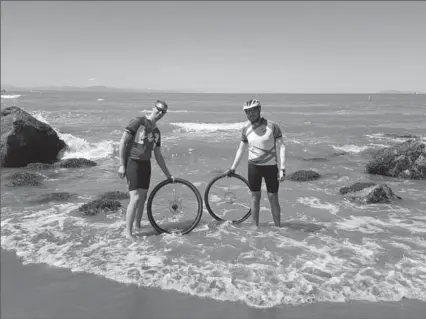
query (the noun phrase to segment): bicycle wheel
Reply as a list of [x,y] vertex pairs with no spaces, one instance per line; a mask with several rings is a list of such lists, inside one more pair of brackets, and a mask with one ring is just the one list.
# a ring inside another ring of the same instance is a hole
[[175,177],[175,184],[170,178],[159,183],[152,191],[149,196],[147,204],[147,210],[148,218],[153,227],[160,233],[174,233],[187,234],[195,228],[201,219],[203,208],[203,203],[202,198],[198,190],[193,184],[186,180]]
[[212,217],[219,221],[231,221],[236,224],[244,222],[251,214],[251,207],[250,203],[251,199],[250,191],[248,181],[243,176],[233,173],[228,176],[225,173],[216,177],[207,185],[204,196],[205,206]]

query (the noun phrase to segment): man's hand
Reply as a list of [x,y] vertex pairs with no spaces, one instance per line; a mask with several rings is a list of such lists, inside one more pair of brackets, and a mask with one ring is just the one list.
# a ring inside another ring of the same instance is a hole
[[122,179],[126,176],[125,168],[122,164],[119,168],[118,172],[118,176]]
[[286,173],[285,169],[280,169],[279,174],[279,178],[278,176],[279,182],[281,182],[285,180]]
[[235,169],[231,169],[233,168],[229,169],[228,169],[225,173],[228,178],[229,176],[230,178],[231,174],[235,174]]

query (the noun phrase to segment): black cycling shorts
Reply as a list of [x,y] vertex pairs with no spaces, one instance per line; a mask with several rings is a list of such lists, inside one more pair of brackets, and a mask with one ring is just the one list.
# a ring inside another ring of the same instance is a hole
[[261,191],[262,178],[264,178],[268,194],[269,193],[277,193],[279,188],[278,169],[277,165],[256,165],[249,162],[248,165],[248,179],[250,190],[256,192]]
[[129,191],[140,189],[149,189],[151,176],[151,160],[145,161],[137,161],[132,159],[128,159],[126,170],[126,175],[128,186]]

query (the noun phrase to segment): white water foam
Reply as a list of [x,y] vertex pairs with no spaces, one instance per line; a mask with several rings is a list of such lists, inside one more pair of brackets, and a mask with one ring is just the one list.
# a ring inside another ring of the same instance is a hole
[[[373,133],[375,134],[370,134],[364,135],[364,136],[374,140],[378,140],[393,143],[401,143],[411,139],[413,138],[411,137],[406,136],[408,137],[399,136],[401,137],[395,136],[388,136],[383,133]],[[426,141],[426,136],[419,136],[420,140],[425,141]],[[391,145],[387,145],[384,147],[388,147]]]
[[329,211],[330,214],[336,215],[339,211],[339,207],[333,204],[328,202],[325,203],[321,203],[321,202],[318,198],[314,197],[301,197],[297,199],[297,202],[311,207],[325,210]]
[[342,151],[350,153],[359,153],[364,151],[368,149],[370,147],[368,146],[359,146],[351,144],[349,145],[338,146],[332,145],[332,146],[335,150],[340,151]]
[[108,158],[114,155],[117,151],[119,146],[119,142],[111,140],[105,140],[98,143],[88,143],[85,139],[74,136],[71,134],[60,134],[60,138],[64,140],[69,147],[69,149],[64,153],[62,157],[63,159],[72,158],[84,158],[94,160],[99,159]]
[[1,95],[1,99],[16,99],[22,96],[23,95],[16,94],[12,94],[14,95]]
[[242,129],[248,122],[225,123],[207,123],[185,122],[177,122],[175,123],[171,123],[169,124],[179,127],[178,131],[183,132],[209,133],[213,132],[234,131],[238,131]]
[[[202,227],[190,237],[173,234],[147,237],[129,245],[123,238],[124,221],[120,217],[121,212],[107,216],[107,222],[97,222],[70,214],[79,204],[58,205],[38,212],[26,210],[8,215],[2,211],[1,247],[5,249],[15,250],[25,263],[44,263],[54,266],[66,268],[72,271],[93,273],[119,282],[173,290],[201,297],[206,297],[218,300],[241,301],[252,307],[267,308],[285,304],[298,304],[323,301],[342,302],[351,300],[388,301],[400,300],[404,297],[426,301],[426,282],[418,279],[426,274],[425,259],[409,253],[395,265],[389,264],[384,268],[376,268],[376,257],[386,253],[380,243],[365,237],[361,243],[354,243],[321,233],[298,240],[287,237],[285,230],[275,229],[264,232],[237,227],[230,223]],[[257,245],[265,240],[269,241],[268,246],[275,247],[273,251]]]
[[57,129],[53,127],[51,125],[46,118],[46,114],[40,112],[36,112],[31,115],[38,120],[49,125],[55,130],[58,135],[60,139],[64,140],[67,145],[68,145],[68,149],[62,154],[62,159],[73,158],[84,158],[92,160],[107,158],[109,158],[115,154],[116,154],[119,146],[119,142],[111,140],[106,140],[96,143],[90,143],[83,138],[77,137],[71,134],[62,133]]

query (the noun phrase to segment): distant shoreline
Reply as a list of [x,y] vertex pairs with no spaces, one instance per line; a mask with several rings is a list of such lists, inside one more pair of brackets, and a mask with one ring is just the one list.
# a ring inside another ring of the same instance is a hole
[[22,87],[9,85],[5,85],[2,89],[2,94],[10,94],[14,92],[34,92],[36,93],[52,91],[59,92],[82,92],[105,93],[136,93],[159,94],[241,94],[262,95],[272,94],[295,95],[386,95],[384,94],[393,95],[417,95],[426,94],[426,92],[389,90],[377,92],[350,92],[338,93],[334,92],[322,93],[308,92],[304,93],[286,92],[208,92],[185,90],[158,90],[144,89],[118,88],[102,86],[80,87],[73,87],[69,86],[59,87]]

